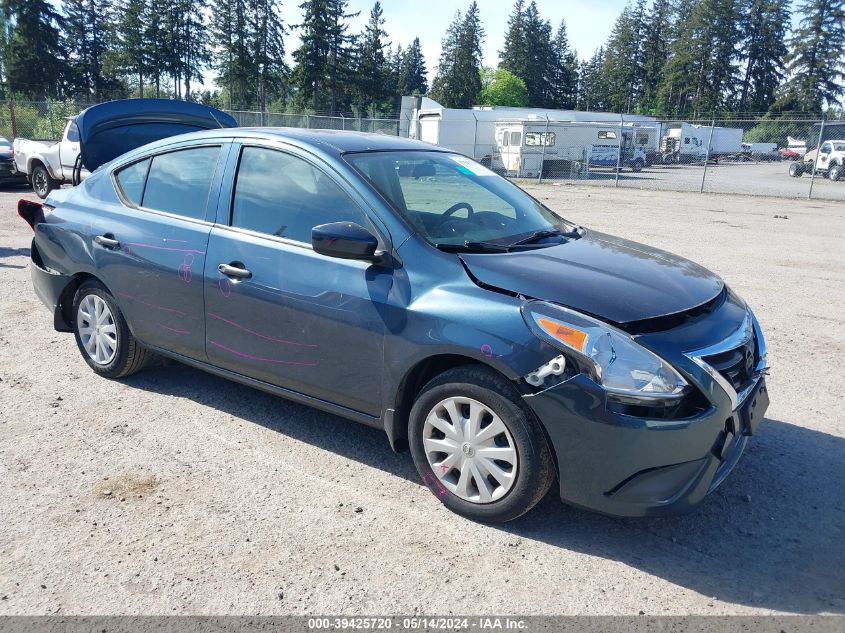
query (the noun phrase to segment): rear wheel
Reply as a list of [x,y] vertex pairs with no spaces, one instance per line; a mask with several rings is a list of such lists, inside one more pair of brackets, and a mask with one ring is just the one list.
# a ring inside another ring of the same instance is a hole
[[792,177],[802,177],[804,170],[803,165],[800,163],[794,162],[789,165],[789,175]]
[[52,178],[46,168],[42,164],[38,164],[33,167],[31,174],[31,181],[34,192],[42,199],[46,198],[50,192],[58,187],[58,182]]
[[121,312],[112,296],[104,286],[96,281],[90,280],[83,283],[76,292],[73,305],[73,328],[77,344],[86,363],[98,374],[107,378],[119,378],[135,373],[145,366],[151,354],[132,335]]
[[641,158],[636,158],[631,164],[632,171],[636,173],[636,172],[640,172],[644,166],[644,162]]
[[415,464],[425,484],[450,510],[474,520],[499,523],[515,519],[533,508],[546,493],[554,480],[553,459],[543,429],[518,392],[505,378],[486,368],[467,366],[449,370],[428,383],[418,397],[411,411],[409,423],[409,441]]

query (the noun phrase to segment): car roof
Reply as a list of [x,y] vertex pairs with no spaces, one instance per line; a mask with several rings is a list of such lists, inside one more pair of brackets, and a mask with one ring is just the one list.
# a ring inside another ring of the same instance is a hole
[[270,128],[230,128],[206,130],[163,139],[149,148],[157,144],[168,145],[176,141],[199,140],[206,138],[234,137],[267,140],[282,140],[301,147],[317,149],[329,154],[338,155],[351,152],[380,151],[449,151],[443,148],[416,140],[385,134],[335,130],[322,130],[295,128],[274,127]]

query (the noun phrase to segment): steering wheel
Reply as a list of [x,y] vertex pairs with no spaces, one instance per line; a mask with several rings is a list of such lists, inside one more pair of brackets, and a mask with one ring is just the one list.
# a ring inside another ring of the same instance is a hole
[[467,220],[471,220],[474,214],[474,209],[468,202],[459,202],[448,208],[442,215],[442,219],[438,223],[438,227],[448,221],[455,212],[462,209],[466,209],[467,213]]

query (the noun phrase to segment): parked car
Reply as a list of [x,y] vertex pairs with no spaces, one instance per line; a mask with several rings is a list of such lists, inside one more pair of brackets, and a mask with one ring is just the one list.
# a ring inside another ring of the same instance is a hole
[[805,173],[813,173],[814,162],[817,175],[827,176],[830,180],[835,181],[842,179],[845,174],[845,140],[830,140],[822,143],[818,151],[811,151],[806,153],[803,161],[792,163],[789,167],[789,176],[800,177]]
[[117,379],[138,371],[155,354],[384,430],[394,450],[409,446],[422,481],[447,508],[473,519],[492,522],[512,520],[531,509],[557,480],[560,497],[571,503],[612,515],[645,516],[690,510],[726,479],[762,420],[768,403],[765,341],[753,312],[719,277],[686,259],[565,221],[510,182],[464,156],[417,141],[381,135],[277,128],[212,130],[160,140],[118,157],[75,188],[54,191],[43,205],[22,200],[19,211],[34,229],[31,270],[35,291],[52,312],[55,329],[73,333],[84,361],[100,376]]
[[13,159],[14,153],[11,141],[5,138],[0,136],[0,185],[10,185],[24,184],[26,180],[25,176],[17,172]]
[[[35,193],[41,198],[46,198],[49,193],[63,184],[72,182],[74,168],[79,152],[79,132],[74,118],[68,118],[61,141],[38,141],[21,138],[13,139],[16,170],[27,177]],[[87,175],[87,170],[82,176]]]
[[778,150],[778,152],[782,160],[787,160],[794,161],[800,159],[802,155],[799,151],[793,148],[785,147]]

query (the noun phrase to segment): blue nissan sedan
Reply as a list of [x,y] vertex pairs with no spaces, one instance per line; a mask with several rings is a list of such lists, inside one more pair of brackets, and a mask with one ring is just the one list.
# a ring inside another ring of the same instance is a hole
[[141,370],[153,355],[162,355],[242,383],[384,430],[394,450],[409,448],[423,483],[449,510],[482,522],[505,522],[526,513],[556,484],[564,501],[614,516],[647,516],[693,509],[730,474],[768,406],[765,341],[753,312],[719,277],[686,259],[565,221],[513,184],[465,156],[409,139],[349,132],[218,127],[164,138],[113,157],[77,187],[54,191],[43,206],[22,200],[18,211],[34,229],[31,270],[35,291],[52,312],[56,330],[73,332],[83,359],[98,375],[115,380]]

